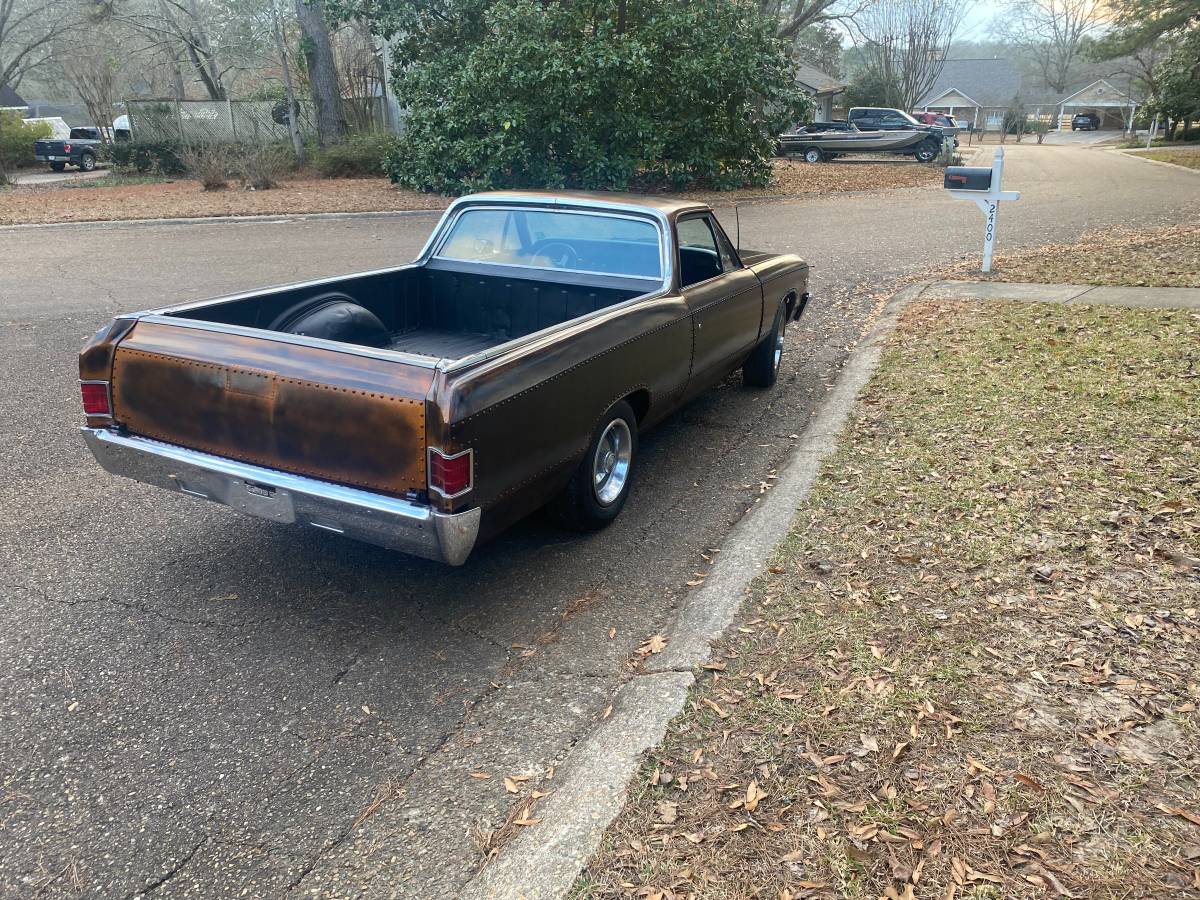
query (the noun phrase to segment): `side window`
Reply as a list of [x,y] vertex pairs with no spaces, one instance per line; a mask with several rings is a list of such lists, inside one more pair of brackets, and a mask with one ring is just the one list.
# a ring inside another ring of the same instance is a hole
[[679,245],[680,279],[681,288],[719,276],[723,270],[717,242],[713,231],[705,216],[696,216],[680,220],[677,224],[677,236]]

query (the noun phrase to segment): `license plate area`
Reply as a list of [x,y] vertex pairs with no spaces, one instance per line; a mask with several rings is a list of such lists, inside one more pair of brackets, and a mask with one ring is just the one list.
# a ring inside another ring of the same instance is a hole
[[224,504],[239,512],[283,523],[294,523],[296,519],[294,498],[287,490],[280,488],[213,473],[190,473],[186,476],[177,474],[171,476],[181,493],[191,496]]

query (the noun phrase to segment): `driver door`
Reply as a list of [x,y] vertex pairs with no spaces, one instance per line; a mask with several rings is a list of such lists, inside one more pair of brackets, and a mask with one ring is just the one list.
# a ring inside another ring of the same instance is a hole
[[693,328],[693,368],[688,394],[696,393],[719,380],[740,363],[758,341],[763,315],[762,289],[756,275],[741,264],[723,232],[710,214],[695,214],[681,217],[676,224],[680,288],[692,316]]

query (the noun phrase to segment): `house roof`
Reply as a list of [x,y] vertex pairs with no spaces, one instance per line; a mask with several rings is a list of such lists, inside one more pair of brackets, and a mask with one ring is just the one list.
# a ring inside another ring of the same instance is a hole
[[7,84],[0,84],[0,108],[17,107],[25,107],[27,103]]
[[1081,95],[1090,93],[1094,96],[1102,96],[1106,93],[1112,97],[1111,102],[1098,102],[1094,100],[1081,100],[1080,105],[1105,106],[1128,106],[1139,101],[1135,100],[1130,94],[1114,85],[1107,79],[1098,79],[1062,97],[1058,102],[1069,105]]
[[846,85],[832,76],[812,66],[800,62],[796,69],[796,82],[814,94],[836,94],[845,90]]
[[978,58],[973,59],[950,59],[945,61],[943,68],[931,89],[917,103],[917,107],[931,105],[948,92],[955,91],[974,100],[979,107],[1007,107],[1022,89],[1022,77],[1020,71],[1006,58]]

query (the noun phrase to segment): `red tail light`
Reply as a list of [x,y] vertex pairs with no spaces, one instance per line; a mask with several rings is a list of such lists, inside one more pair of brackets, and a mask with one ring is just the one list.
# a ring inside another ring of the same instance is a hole
[[469,449],[449,456],[434,448],[429,448],[428,478],[430,490],[448,499],[452,499],[470,491],[473,486],[473,450]]
[[83,406],[86,416],[111,416],[109,381],[80,381]]
[[63,146],[63,152],[70,153],[72,148],[71,144],[65,142]]

